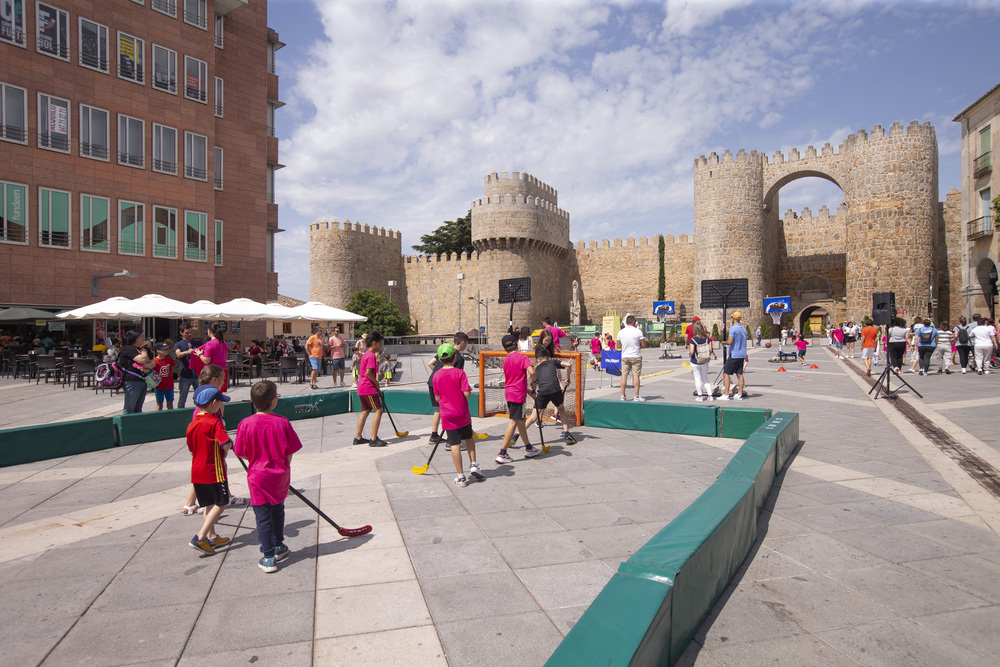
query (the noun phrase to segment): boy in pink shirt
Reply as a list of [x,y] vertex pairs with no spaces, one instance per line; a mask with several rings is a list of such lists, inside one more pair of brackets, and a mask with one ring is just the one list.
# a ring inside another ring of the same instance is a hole
[[276,563],[289,555],[289,549],[284,543],[284,504],[290,485],[290,464],[292,455],[303,447],[288,419],[272,413],[279,397],[275,383],[264,379],[251,388],[251,400],[257,412],[241,421],[238,427],[234,450],[237,455],[248,459],[247,482],[250,490],[251,504],[256,518],[257,534],[263,556],[257,565],[269,574],[278,571]]
[[[383,336],[379,331],[368,332],[365,340],[367,348],[360,361],[360,374],[358,382],[357,391],[362,410],[357,422],[356,433],[353,445],[367,444],[371,447],[385,447],[388,443],[378,437],[378,431],[383,410],[379,397],[378,388],[378,356],[382,349]],[[368,416],[374,411],[372,423],[372,436],[370,440],[363,437],[364,426]]]
[[[516,350],[517,340],[515,336],[506,335],[501,342],[507,354],[503,364],[503,371],[505,379],[505,397],[507,404],[509,419],[501,449],[495,460],[500,464],[513,462],[507,452],[511,440],[516,441],[515,428],[525,443],[525,458],[531,458],[540,454],[542,449],[533,447],[528,440],[524,411],[524,406],[528,393],[528,377],[534,386],[535,380],[535,370],[529,357]],[[534,398],[534,391],[529,392]]]
[[463,472],[462,451],[459,445],[464,441],[470,460],[470,475],[477,480],[485,479],[477,462],[471,422],[471,414],[467,399],[472,394],[465,371],[454,367],[457,350],[453,344],[445,343],[438,347],[438,357],[444,366],[435,373],[433,380],[433,390],[440,407],[441,429],[447,432],[447,441],[450,446],[454,464],[459,474],[454,481],[460,487],[467,486],[468,481]]
[[798,356],[802,366],[805,366],[806,364],[805,360],[806,350],[808,346],[808,342],[804,338],[804,336],[800,334],[797,341],[795,342],[795,346],[798,351]]

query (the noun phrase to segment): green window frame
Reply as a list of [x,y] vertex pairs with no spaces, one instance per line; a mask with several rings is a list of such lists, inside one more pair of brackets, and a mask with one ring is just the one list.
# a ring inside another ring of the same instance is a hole
[[0,232],[0,242],[27,245],[28,212],[28,186],[24,184],[0,181]]
[[185,219],[184,242],[185,250],[184,259],[190,261],[207,261],[207,214],[194,211],[185,211]]
[[119,254],[134,255],[145,255],[145,206],[141,203],[119,199],[118,215],[119,245]]
[[218,219],[213,222],[215,222],[215,260],[214,262],[215,266],[223,266],[223,221]]
[[69,249],[71,240],[70,227],[71,205],[71,192],[39,187],[39,245],[43,247],[64,248]]
[[980,156],[985,154],[991,152],[991,130],[990,126],[987,126],[980,130]]
[[169,207],[153,206],[153,257],[177,259],[177,210]]
[[110,199],[93,195],[81,194],[80,222],[81,226],[81,250],[104,252],[110,252],[109,233],[109,219]]

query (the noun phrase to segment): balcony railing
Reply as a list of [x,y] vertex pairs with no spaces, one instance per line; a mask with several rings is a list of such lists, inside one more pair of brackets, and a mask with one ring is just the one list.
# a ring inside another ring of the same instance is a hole
[[993,235],[994,231],[994,226],[992,216],[984,216],[967,223],[967,236],[970,241],[980,238]]
[[176,18],[176,2],[173,0],[152,0],[151,5],[156,10],[167,14]]
[[991,171],[991,152],[985,152],[974,160],[973,176],[976,178]]
[[135,241],[120,239],[119,244],[119,254],[125,254],[140,255],[144,254],[144,243],[141,241]]

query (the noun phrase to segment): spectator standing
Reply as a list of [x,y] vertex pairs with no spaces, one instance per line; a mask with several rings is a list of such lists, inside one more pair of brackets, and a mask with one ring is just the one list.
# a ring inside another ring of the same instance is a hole
[[333,386],[345,387],[346,385],[344,378],[345,370],[345,342],[341,335],[340,327],[336,326],[328,341],[331,363],[331,370]]
[[145,343],[145,337],[143,332],[138,330],[130,330],[124,334],[123,345],[117,357],[117,363],[123,372],[123,385],[124,403],[122,415],[141,413],[147,391],[147,387],[144,377],[144,371],[155,368],[155,364],[149,357],[148,351],[143,347]]
[[919,356],[920,374],[924,376],[928,375],[931,358],[934,353],[937,346],[938,336],[937,330],[931,326],[931,321],[928,319],[924,319],[921,326],[915,331],[915,338]]
[[691,326],[692,332],[687,344],[695,385],[695,391],[697,395],[696,401],[714,401],[713,390],[708,381],[708,367],[712,352],[712,344],[703,324],[699,321],[695,321]]
[[534,347],[534,343],[532,339],[530,327],[522,327],[518,333],[517,350],[522,353],[531,351]]
[[191,367],[193,349],[191,344],[192,334],[192,324],[186,321],[181,323],[179,330],[181,338],[174,345],[174,353],[179,365],[177,386],[179,393],[178,408],[184,409],[189,391],[194,387],[197,380],[197,373]]
[[893,325],[889,327],[887,344],[889,357],[888,362],[897,374],[902,370],[902,366],[904,362],[906,349],[909,338],[909,332],[903,319],[898,317],[893,319]]
[[993,350],[997,345],[997,333],[995,327],[989,323],[985,318],[977,314],[973,316],[979,324],[971,330],[971,337],[973,342],[977,371],[979,375],[989,374],[989,363]]
[[725,363],[723,371],[724,389],[723,400],[730,400],[730,375],[736,375],[738,383],[738,390],[735,396],[736,400],[743,400],[744,386],[744,374],[743,370],[747,360],[747,352],[746,348],[747,334],[745,327],[741,324],[742,316],[741,312],[737,311],[732,314],[733,324],[729,331],[729,337],[722,343],[729,346],[729,356]]
[[632,400],[636,402],[646,402],[640,395],[642,361],[641,350],[645,339],[641,330],[635,326],[636,320],[633,315],[627,315],[626,320],[626,326],[618,332],[618,341],[621,345],[622,367],[620,386],[621,391],[620,400],[626,401],[626,388],[628,375],[631,374],[633,379],[634,396]]
[[224,336],[226,325],[222,322],[216,322],[209,327],[207,331],[209,337],[209,341],[196,350],[200,361],[205,365],[215,365],[223,369],[223,381],[221,389],[222,394],[228,391],[228,346],[225,341]]
[[165,401],[168,409],[174,409],[174,387],[173,372],[176,361],[168,355],[170,347],[167,343],[158,343],[155,347],[156,352],[155,365],[155,372],[159,377],[159,384],[154,390],[157,411],[162,410]]
[[865,326],[860,332],[862,340],[862,358],[866,367],[866,377],[871,375],[873,361],[876,357],[877,349],[878,328],[874,327],[870,318],[865,318],[864,322]]
[[961,316],[959,320],[959,325],[954,328],[952,339],[959,356],[959,364],[961,368],[961,373],[966,375],[970,358],[972,358],[973,344],[971,333],[973,326],[969,324],[965,317]]
[[318,390],[317,380],[324,354],[324,342],[319,329],[316,328],[306,342],[306,349],[309,356],[309,362],[311,367],[310,384],[310,388],[314,390]]

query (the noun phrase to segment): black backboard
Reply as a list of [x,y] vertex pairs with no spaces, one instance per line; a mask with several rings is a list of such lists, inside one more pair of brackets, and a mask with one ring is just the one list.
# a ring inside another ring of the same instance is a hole
[[700,308],[704,309],[723,308],[746,308],[750,307],[748,283],[747,277],[737,279],[727,279],[705,280],[701,281],[701,301]]
[[524,278],[501,279],[499,282],[499,294],[498,303],[504,303],[529,302],[531,299],[531,281],[530,277],[522,277]]

